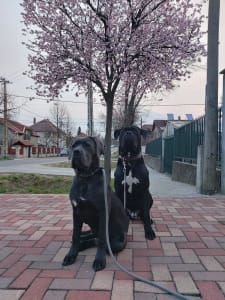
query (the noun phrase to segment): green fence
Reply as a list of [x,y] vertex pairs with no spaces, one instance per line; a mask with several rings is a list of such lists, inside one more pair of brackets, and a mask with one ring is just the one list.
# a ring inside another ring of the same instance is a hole
[[[198,145],[203,145],[204,134],[205,124],[205,116],[202,117],[191,122],[179,128],[174,130],[174,136],[165,138],[164,139],[160,138],[152,141],[146,145],[146,154],[156,157],[163,158],[164,170],[169,173],[172,173],[172,164],[173,160],[190,162],[191,163],[196,163],[197,159],[197,151]],[[222,110],[220,107],[218,110],[218,131],[214,133],[217,134],[217,163],[219,167],[221,160],[221,147],[222,125]]]
[[205,117],[202,117],[177,129],[175,129],[174,136],[174,159],[177,160],[187,161],[192,162],[196,162],[197,158],[197,149],[198,145],[203,145],[204,129]]
[[162,155],[162,137],[159,138],[152,141],[146,145],[146,154],[148,154],[155,157],[160,157],[161,159]]

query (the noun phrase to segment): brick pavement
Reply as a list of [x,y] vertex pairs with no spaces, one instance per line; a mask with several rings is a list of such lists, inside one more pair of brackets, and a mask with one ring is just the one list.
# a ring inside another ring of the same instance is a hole
[[[62,267],[61,262],[70,245],[72,222],[70,205],[67,195],[20,195],[6,194],[0,196],[0,300],[40,300],[63,300],[81,299],[102,300],[171,300],[176,298],[166,294],[156,288],[134,280],[120,270],[112,263],[111,258],[107,256],[107,268],[95,274],[91,268],[96,249],[92,248],[80,253],[75,264],[68,267]],[[126,249],[117,255],[119,262],[137,274],[149,279],[154,280],[169,288],[186,295],[193,300],[224,300],[225,290],[225,198],[220,197],[170,198],[156,197],[152,211],[157,238],[153,241],[146,241],[143,232],[143,228],[139,221],[131,223],[129,229],[129,239]]]

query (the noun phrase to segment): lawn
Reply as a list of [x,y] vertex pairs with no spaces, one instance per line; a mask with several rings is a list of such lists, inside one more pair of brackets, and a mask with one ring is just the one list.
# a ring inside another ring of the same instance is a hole
[[[23,173],[18,174],[4,174],[0,175],[0,194],[3,193],[25,194],[29,193],[34,194],[67,194],[69,193],[73,178],[72,176],[52,175],[27,174],[21,174]],[[111,185],[113,188],[114,179],[111,179]]]
[[18,174],[8,174],[0,175],[0,193],[25,193],[44,194],[48,193],[59,194],[68,194],[69,192],[73,177],[69,176],[48,175],[28,174],[21,174],[23,173]]

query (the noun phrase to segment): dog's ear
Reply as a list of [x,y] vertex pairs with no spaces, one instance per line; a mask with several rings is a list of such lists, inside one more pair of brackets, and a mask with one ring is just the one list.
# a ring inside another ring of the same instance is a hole
[[114,132],[114,138],[117,139],[118,139],[119,135],[120,135],[121,129],[116,129]]
[[141,129],[140,130],[141,137],[142,135],[144,139],[145,138],[147,137],[147,130]]
[[99,156],[103,154],[104,154],[104,144],[102,140],[103,139],[101,139],[96,136],[91,138],[94,139],[95,143],[96,143],[96,147],[97,155]]

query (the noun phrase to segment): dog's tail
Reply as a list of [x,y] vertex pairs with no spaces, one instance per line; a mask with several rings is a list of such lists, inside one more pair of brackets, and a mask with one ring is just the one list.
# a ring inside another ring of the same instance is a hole
[[93,247],[97,246],[97,237],[95,233],[94,233],[90,230],[88,231],[81,232],[80,240],[79,251],[82,251],[87,249]]

